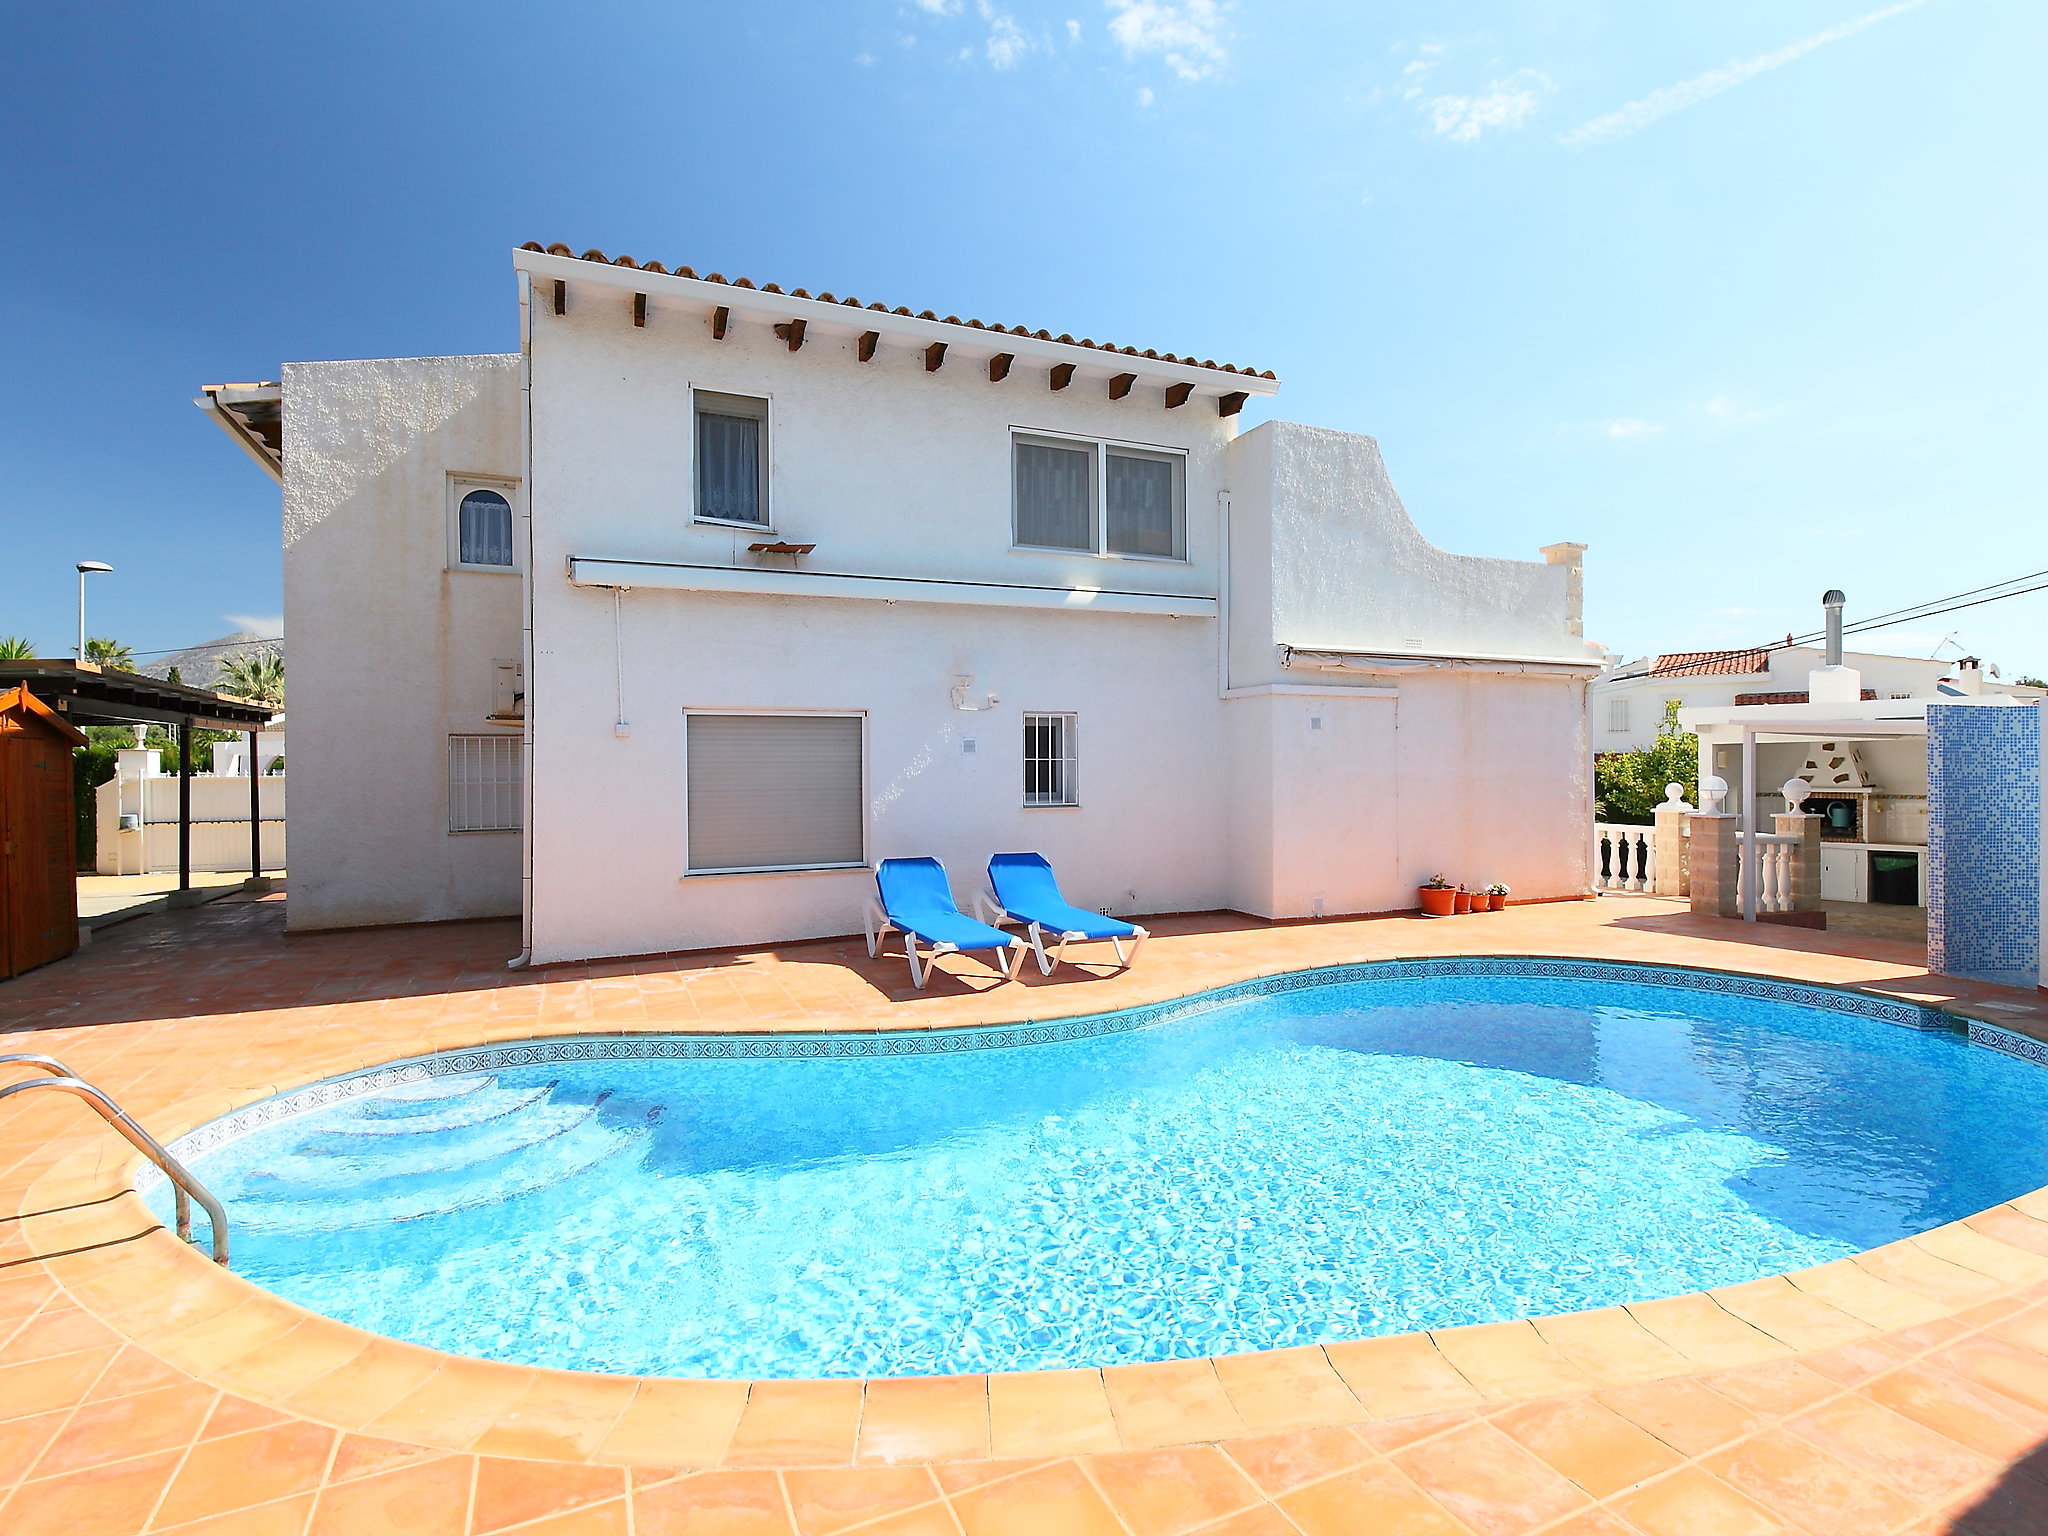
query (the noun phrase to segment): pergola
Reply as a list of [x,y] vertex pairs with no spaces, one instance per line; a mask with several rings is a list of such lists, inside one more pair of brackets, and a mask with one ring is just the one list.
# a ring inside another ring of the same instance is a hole
[[248,733],[250,749],[250,879],[262,879],[261,825],[256,733],[279,713],[258,702],[80,661],[33,659],[0,662],[0,690],[20,684],[75,726],[156,724],[175,729],[179,748],[179,893],[172,901],[190,900],[192,730],[201,729]]

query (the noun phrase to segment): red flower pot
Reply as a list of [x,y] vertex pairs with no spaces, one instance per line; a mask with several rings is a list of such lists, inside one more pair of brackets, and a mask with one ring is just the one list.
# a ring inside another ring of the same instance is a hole
[[1507,894],[1503,892],[1488,893],[1488,906],[1490,911],[1505,911],[1507,904]]
[[1463,890],[1459,890],[1454,893],[1454,912],[1458,914],[1470,913],[1473,909],[1473,894]]
[[1421,909],[1426,916],[1453,916],[1455,900],[1458,893],[1449,888],[1432,888],[1424,887],[1418,889]]

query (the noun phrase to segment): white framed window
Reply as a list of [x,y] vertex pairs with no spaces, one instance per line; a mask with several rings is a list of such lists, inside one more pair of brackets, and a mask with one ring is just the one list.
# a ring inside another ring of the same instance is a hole
[[1027,807],[1078,806],[1077,717],[1071,713],[1026,713],[1023,717],[1023,804]]
[[695,481],[695,519],[765,529],[770,525],[768,487],[768,399],[693,390]]
[[518,489],[515,481],[451,475],[449,482],[449,563],[452,568],[513,574],[518,568],[513,501]]
[[864,803],[864,718],[861,714],[690,712],[686,715],[685,770],[688,875],[702,875],[861,867],[866,863]]
[[1186,457],[1182,453],[1108,442],[1017,432],[1013,434],[1013,545],[1018,548],[1059,550],[1099,555],[1186,560]]
[[1608,702],[1608,713],[1607,728],[1610,733],[1627,733],[1630,729],[1629,699],[1625,698],[1611,698]]
[[451,735],[448,741],[449,829],[451,833],[514,831],[521,829],[523,818],[523,764],[521,736],[509,734]]

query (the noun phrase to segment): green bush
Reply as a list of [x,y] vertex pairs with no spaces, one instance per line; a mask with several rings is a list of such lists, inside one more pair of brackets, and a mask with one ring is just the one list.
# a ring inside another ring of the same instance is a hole
[[1678,723],[1679,700],[1667,700],[1654,742],[1648,749],[1599,755],[1595,762],[1596,820],[1618,824],[1652,824],[1655,807],[1665,801],[1667,783],[1680,783],[1687,801],[1697,805],[1697,737]]

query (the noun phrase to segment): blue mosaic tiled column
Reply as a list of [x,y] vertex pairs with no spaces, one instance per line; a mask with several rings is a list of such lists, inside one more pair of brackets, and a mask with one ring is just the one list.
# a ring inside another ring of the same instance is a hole
[[1928,965],[1935,972],[2034,987],[2040,960],[2041,712],[2039,708],[1932,704],[1927,708],[1929,785],[1928,884]]

